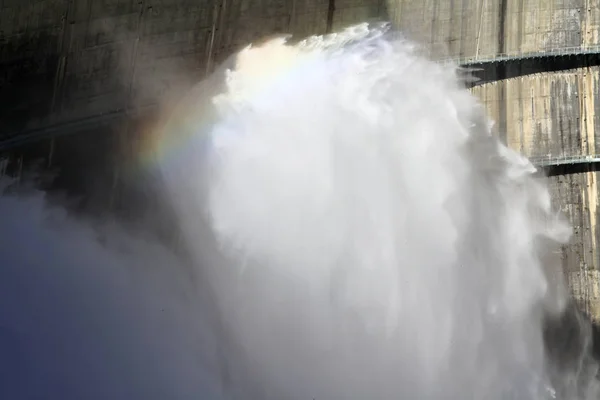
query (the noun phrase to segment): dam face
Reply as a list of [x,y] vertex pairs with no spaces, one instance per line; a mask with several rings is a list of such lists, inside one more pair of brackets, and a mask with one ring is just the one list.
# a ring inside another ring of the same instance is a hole
[[600,296],[597,216],[599,192],[595,160],[600,153],[596,130],[599,118],[597,53],[600,48],[600,8],[595,0],[467,0],[459,2],[436,0],[231,0],[190,1],[186,0],[30,0],[1,3],[0,93],[0,148],[10,160],[5,172],[20,177],[35,162],[41,170],[59,171],[52,185],[74,193],[87,193],[77,206],[97,212],[107,210],[142,218],[160,199],[149,200],[142,180],[129,178],[136,167],[134,159],[150,130],[185,92],[234,52],[246,45],[277,34],[290,33],[296,38],[336,31],[342,27],[369,20],[389,20],[405,34],[430,48],[434,57],[455,59],[466,65],[485,68],[484,82],[470,89],[482,100],[505,142],[550,170],[553,199],[575,227],[572,242],[563,248],[563,267],[576,300],[593,320],[600,320]]
[[[0,59],[0,150],[10,159],[5,172],[19,176],[34,163],[42,170],[61,171],[53,180],[54,186],[69,192],[90,194],[77,203],[82,207],[95,211],[125,208],[124,204],[146,196],[137,176],[134,184],[127,175],[136,168],[134,159],[148,133],[161,117],[160,110],[167,110],[228,56],[251,43],[280,34],[292,34],[299,39],[315,34],[324,34],[365,20],[386,19],[386,3],[381,0],[277,0],[273,1],[221,0],[192,1],[188,0],[29,0],[5,2],[1,4]],[[130,216],[134,210],[123,211]]]

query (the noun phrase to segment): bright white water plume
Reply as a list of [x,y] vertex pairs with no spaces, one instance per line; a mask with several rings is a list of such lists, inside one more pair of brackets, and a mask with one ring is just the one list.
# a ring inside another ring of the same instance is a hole
[[[293,46],[280,39],[243,50],[225,72],[225,85],[199,119],[216,121],[207,132],[198,132],[197,148],[190,153],[207,155],[165,169],[190,245],[202,258],[205,226],[190,216],[204,210],[223,259],[208,261],[225,325],[246,361],[234,362],[244,388],[238,398],[303,400],[308,399],[547,399],[557,395],[548,380],[551,370],[542,335],[543,316],[562,311],[566,301],[558,248],[569,239],[570,229],[552,208],[549,192],[529,161],[496,141],[482,108],[459,81],[457,68],[428,61],[411,42],[385,37],[385,31],[359,26],[334,36],[312,38]],[[180,187],[194,187],[198,197],[181,196]],[[568,383],[563,391],[575,396]]]
[[[244,50],[190,96],[181,115],[165,128],[165,135],[186,134],[173,129],[190,128],[193,134],[184,154],[162,165],[166,193],[170,195],[189,255],[184,261],[147,238],[137,238],[117,227],[104,227],[102,244],[97,230],[48,206],[39,193],[18,197],[0,195],[0,251],[3,263],[0,272],[0,364],[3,368],[1,398],[128,399],[361,400],[495,400],[514,399],[525,400],[595,398],[595,387],[587,377],[595,367],[579,363],[572,369],[560,369],[546,352],[542,329],[544,317],[562,312],[567,299],[556,249],[569,238],[569,228],[552,209],[545,182],[535,177],[532,164],[494,139],[482,108],[464,88],[454,67],[427,61],[411,43],[387,37],[385,31],[359,26],[339,34],[291,45],[280,39]],[[202,292],[189,279],[188,266],[192,265]]]

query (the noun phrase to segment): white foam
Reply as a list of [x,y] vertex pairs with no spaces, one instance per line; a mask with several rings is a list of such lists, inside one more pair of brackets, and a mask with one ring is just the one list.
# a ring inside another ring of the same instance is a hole
[[546,256],[569,238],[570,230],[552,209],[546,183],[534,177],[535,167],[492,137],[483,109],[458,80],[456,68],[432,62],[420,56],[418,46],[362,25],[337,35],[310,39],[293,46],[280,39],[245,49],[227,74],[226,89],[214,99],[214,109],[219,121],[211,131],[210,158],[193,161],[199,171],[209,171],[204,193],[196,201],[180,200],[179,213],[186,219],[190,246],[194,245],[198,221],[189,216],[206,206],[212,228],[225,259],[213,266],[224,315],[236,340],[244,350],[246,374],[255,384],[240,398],[287,399],[504,399],[541,399],[549,396],[541,314],[560,310],[566,300],[559,265]]

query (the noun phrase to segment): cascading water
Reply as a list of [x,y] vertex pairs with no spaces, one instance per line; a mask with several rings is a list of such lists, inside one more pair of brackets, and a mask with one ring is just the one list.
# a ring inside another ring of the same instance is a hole
[[[482,108],[461,84],[456,68],[427,61],[410,42],[388,37],[385,30],[361,25],[332,36],[314,37],[293,46],[280,38],[243,51],[188,98],[186,106],[165,128],[164,134],[189,138],[185,152],[161,166],[166,191],[176,211],[183,240],[204,289],[202,302],[182,277],[187,263],[148,239],[136,239],[121,230],[104,228],[109,243],[99,244],[95,230],[47,206],[40,195],[0,197],[2,273],[0,296],[4,305],[20,300],[26,308],[0,308],[0,351],[27,364],[20,368],[38,377],[30,396],[63,393],[61,398],[309,400],[468,399],[591,399],[597,396],[593,365],[580,363],[574,369],[560,370],[546,352],[543,334],[544,316],[561,314],[567,298],[556,249],[569,238],[569,228],[552,209],[548,189],[527,160],[496,141]],[[11,380],[6,398],[20,398],[15,378]],[[43,375],[54,368],[57,375]]]
[[[480,105],[463,87],[455,67],[434,63],[420,56],[417,48],[406,41],[388,38],[384,30],[361,25],[336,35],[309,39],[294,46],[280,38],[242,51],[225,74],[225,86],[215,98],[210,113],[214,122],[191,153],[205,155],[166,170],[172,193],[202,180],[197,199],[183,198],[177,203],[191,248],[194,244],[199,224],[188,216],[203,209],[224,259],[210,261],[222,317],[246,361],[234,363],[239,375],[254,377],[240,398],[285,399],[547,399],[559,393],[573,399],[577,390],[565,383],[551,383],[542,333],[543,316],[561,311],[566,301],[557,249],[569,239],[570,229],[552,209],[549,192],[529,162],[497,141]],[[585,383],[584,395],[595,389]],[[197,174],[183,174],[188,167]],[[198,258],[206,250],[198,246]]]

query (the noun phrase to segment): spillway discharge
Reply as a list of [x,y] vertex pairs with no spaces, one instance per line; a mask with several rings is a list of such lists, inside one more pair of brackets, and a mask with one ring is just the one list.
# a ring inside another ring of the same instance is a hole
[[[563,367],[546,350],[543,332],[545,318],[560,315],[569,301],[560,265],[560,246],[568,241],[571,230],[553,207],[545,181],[537,176],[533,164],[496,140],[482,107],[464,87],[457,67],[429,61],[415,44],[389,34],[385,28],[359,25],[338,33],[291,44],[281,38],[242,50],[192,92],[162,131],[165,141],[184,143],[176,157],[159,159],[163,188],[175,209],[186,259],[149,239],[113,226],[105,227],[102,244],[96,228],[47,205],[42,193],[0,195],[2,274],[0,285],[0,351],[15,377],[0,384],[0,397],[55,395],[62,398],[114,399],[373,400],[491,400],[596,399],[595,364],[581,358]],[[185,271],[192,264],[199,287],[193,288]],[[30,386],[19,385],[19,376],[28,376]]]
[[[197,257],[209,251],[194,239],[207,236],[190,216],[203,210],[221,259],[209,262],[224,322],[245,361],[234,362],[247,388],[239,398],[287,399],[504,399],[589,398],[596,388],[572,377],[582,372],[564,372],[552,382],[553,368],[545,349],[542,333],[543,316],[561,312],[567,301],[559,256],[560,245],[568,241],[571,230],[552,206],[548,188],[529,161],[496,140],[482,107],[462,84],[458,67],[429,61],[414,43],[387,34],[385,29],[359,25],[338,34],[311,38],[292,46],[282,38],[242,50],[223,74],[223,85],[202,118],[212,118],[216,123],[202,133],[210,139],[196,141],[195,175],[172,167],[167,174],[185,225],[190,247],[198,245]],[[196,199],[181,196],[180,187],[195,187]]]

